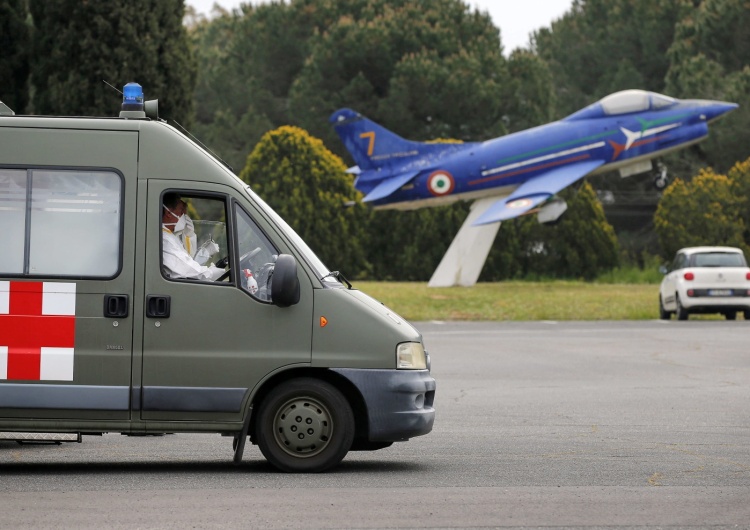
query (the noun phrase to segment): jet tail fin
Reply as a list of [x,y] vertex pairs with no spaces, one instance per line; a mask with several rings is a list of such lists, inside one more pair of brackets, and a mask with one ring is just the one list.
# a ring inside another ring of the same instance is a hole
[[[426,155],[436,157],[465,148],[468,144],[424,143],[407,140],[356,112],[350,109],[343,108],[333,113],[329,119],[347,149],[352,156],[362,172],[384,169],[395,169]],[[426,160],[424,166],[431,165]]]

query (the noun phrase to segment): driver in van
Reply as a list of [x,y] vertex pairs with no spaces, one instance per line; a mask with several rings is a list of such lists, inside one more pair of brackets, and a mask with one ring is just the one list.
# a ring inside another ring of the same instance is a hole
[[169,278],[174,278],[216,281],[226,271],[212,264],[208,266],[203,265],[211,254],[218,252],[218,246],[214,241],[209,244],[213,247],[207,250],[210,254],[204,256],[200,251],[196,251],[196,257],[200,257],[202,262],[197,261],[187,249],[195,246],[195,235],[193,230],[191,235],[189,229],[193,222],[188,223],[189,218],[186,214],[187,205],[177,194],[168,194],[164,196],[162,216],[162,240],[163,254],[162,259],[164,271]]

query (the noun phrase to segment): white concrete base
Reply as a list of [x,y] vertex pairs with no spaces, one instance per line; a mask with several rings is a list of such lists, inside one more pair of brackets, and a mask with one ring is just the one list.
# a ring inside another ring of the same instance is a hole
[[488,208],[497,201],[500,197],[495,196],[479,199],[473,203],[469,214],[433,274],[428,284],[429,287],[474,286],[477,281],[500,226],[501,222],[479,226],[472,226],[473,222]]

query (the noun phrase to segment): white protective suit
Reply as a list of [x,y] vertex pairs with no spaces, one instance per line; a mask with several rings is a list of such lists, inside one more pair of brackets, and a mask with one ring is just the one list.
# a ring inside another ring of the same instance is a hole
[[220,277],[225,271],[216,267],[212,264],[208,266],[201,265],[186,251],[181,240],[169,229],[163,226],[162,231],[163,263],[167,276],[171,278],[182,278],[214,281]]
[[202,246],[198,247],[197,242],[197,236],[194,229],[194,224],[191,218],[186,214],[184,214],[184,228],[179,229],[175,226],[174,234],[179,238],[188,254],[201,265],[205,265],[213,255],[220,251],[219,245],[212,240],[206,241]]

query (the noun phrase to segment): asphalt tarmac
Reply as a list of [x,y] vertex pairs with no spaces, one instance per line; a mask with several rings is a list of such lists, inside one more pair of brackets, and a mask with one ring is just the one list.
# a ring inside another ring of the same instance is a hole
[[84,437],[83,443],[57,446],[23,445],[0,441],[0,525],[9,528],[228,528],[581,528],[750,528],[750,321],[659,322],[417,323],[431,357],[437,383],[435,429],[429,434],[373,453],[351,452],[336,471],[317,475],[290,475],[276,472],[265,462],[257,448],[248,445],[242,465],[232,465],[231,439],[213,435],[120,436]]

